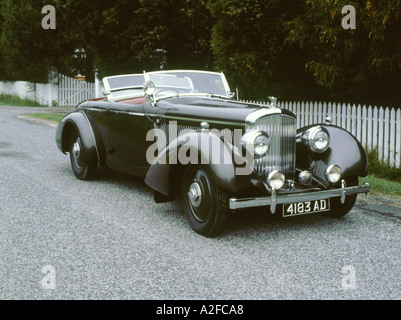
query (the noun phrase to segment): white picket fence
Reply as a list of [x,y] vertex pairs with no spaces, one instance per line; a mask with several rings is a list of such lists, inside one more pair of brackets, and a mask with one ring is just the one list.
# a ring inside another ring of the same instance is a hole
[[91,99],[95,98],[95,83],[79,80],[60,74],[58,76],[58,91],[57,104],[60,106],[66,106],[73,107],[77,106],[80,102]]
[[39,83],[32,83],[24,81],[10,82],[4,81],[0,81],[0,93],[16,95],[24,99],[26,98],[48,106],[62,106],[75,107],[81,102],[90,99],[101,97],[104,89],[101,83],[98,79],[95,72],[95,83],[80,80],[60,74],[52,74],[49,83],[45,84]]
[[[352,133],[361,143],[366,150],[373,150],[377,148],[379,159],[397,168],[401,168],[401,109],[388,108],[345,104],[314,102],[279,102],[278,106],[289,110],[297,116],[297,126],[298,128],[312,124],[324,123],[327,116],[333,118],[333,124],[343,128]],[[266,102],[256,102],[263,105],[269,104]]]

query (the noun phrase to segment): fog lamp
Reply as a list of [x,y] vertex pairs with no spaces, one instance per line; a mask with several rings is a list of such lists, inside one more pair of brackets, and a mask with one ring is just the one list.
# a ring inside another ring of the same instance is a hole
[[302,185],[307,186],[311,184],[312,182],[312,174],[308,171],[303,171],[299,173],[299,181]]
[[341,168],[337,165],[332,165],[328,167],[325,173],[326,177],[328,180],[330,182],[334,184],[338,182],[341,178],[342,172],[341,173]]
[[267,182],[271,189],[278,190],[282,188],[284,186],[285,182],[285,175],[279,171],[277,170],[273,171],[268,175],[268,177]]

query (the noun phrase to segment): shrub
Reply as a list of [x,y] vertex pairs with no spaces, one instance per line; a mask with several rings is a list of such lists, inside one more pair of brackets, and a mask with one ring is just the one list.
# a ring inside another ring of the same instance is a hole
[[368,160],[369,166],[369,174],[372,174],[380,178],[383,178],[392,181],[401,182],[401,168],[397,168],[389,165],[389,164],[379,160],[379,155],[377,149],[373,149],[375,150],[368,150],[367,153]]

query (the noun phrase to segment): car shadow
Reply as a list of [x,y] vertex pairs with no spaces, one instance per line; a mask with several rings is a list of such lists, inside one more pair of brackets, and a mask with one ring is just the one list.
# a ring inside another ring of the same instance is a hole
[[[252,233],[253,235],[264,234],[277,230],[281,231],[287,229],[292,229],[296,227],[307,228],[329,223],[328,221],[338,221],[338,219],[329,219],[326,214],[318,213],[288,218],[283,218],[279,206],[275,215],[271,214],[268,207],[260,207],[258,208],[250,208],[238,210],[230,213],[226,227],[223,232],[218,238],[230,236],[248,236]],[[111,170],[107,168],[99,167],[96,177],[88,182],[101,182],[117,186],[118,187],[138,192],[149,198],[149,202],[153,202],[153,189],[147,186],[142,178],[137,177]],[[157,214],[172,215],[177,219],[186,219],[180,196],[171,202],[158,204],[154,202],[154,206],[158,206]],[[66,166],[62,171],[73,175],[69,166]]]

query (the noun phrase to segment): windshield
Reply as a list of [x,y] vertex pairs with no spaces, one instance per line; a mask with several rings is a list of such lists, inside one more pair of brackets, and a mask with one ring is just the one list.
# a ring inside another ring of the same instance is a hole
[[193,93],[214,94],[223,96],[227,96],[229,90],[223,78],[222,74],[209,72],[178,71],[165,71],[161,72],[154,72],[146,74],[151,81],[155,83],[156,90],[156,94],[164,95],[178,93]]
[[103,80],[105,91],[108,100],[136,97],[144,97],[143,85],[147,81],[152,81],[155,85],[156,90],[154,95],[163,98],[180,94],[209,94],[229,97],[230,90],[223,73],[203,71],[173,70],[175,71],[160,71],[138,74],[133,74],[105,77]]
[[143,95],[143,85],[145,81],[144,74],[134,74],[132,75],[127,75],[117,76],[105,78],[108,82],[104,85],[108,90],[106,91],[112,92],[112,99],[129,96],[139,96]]

